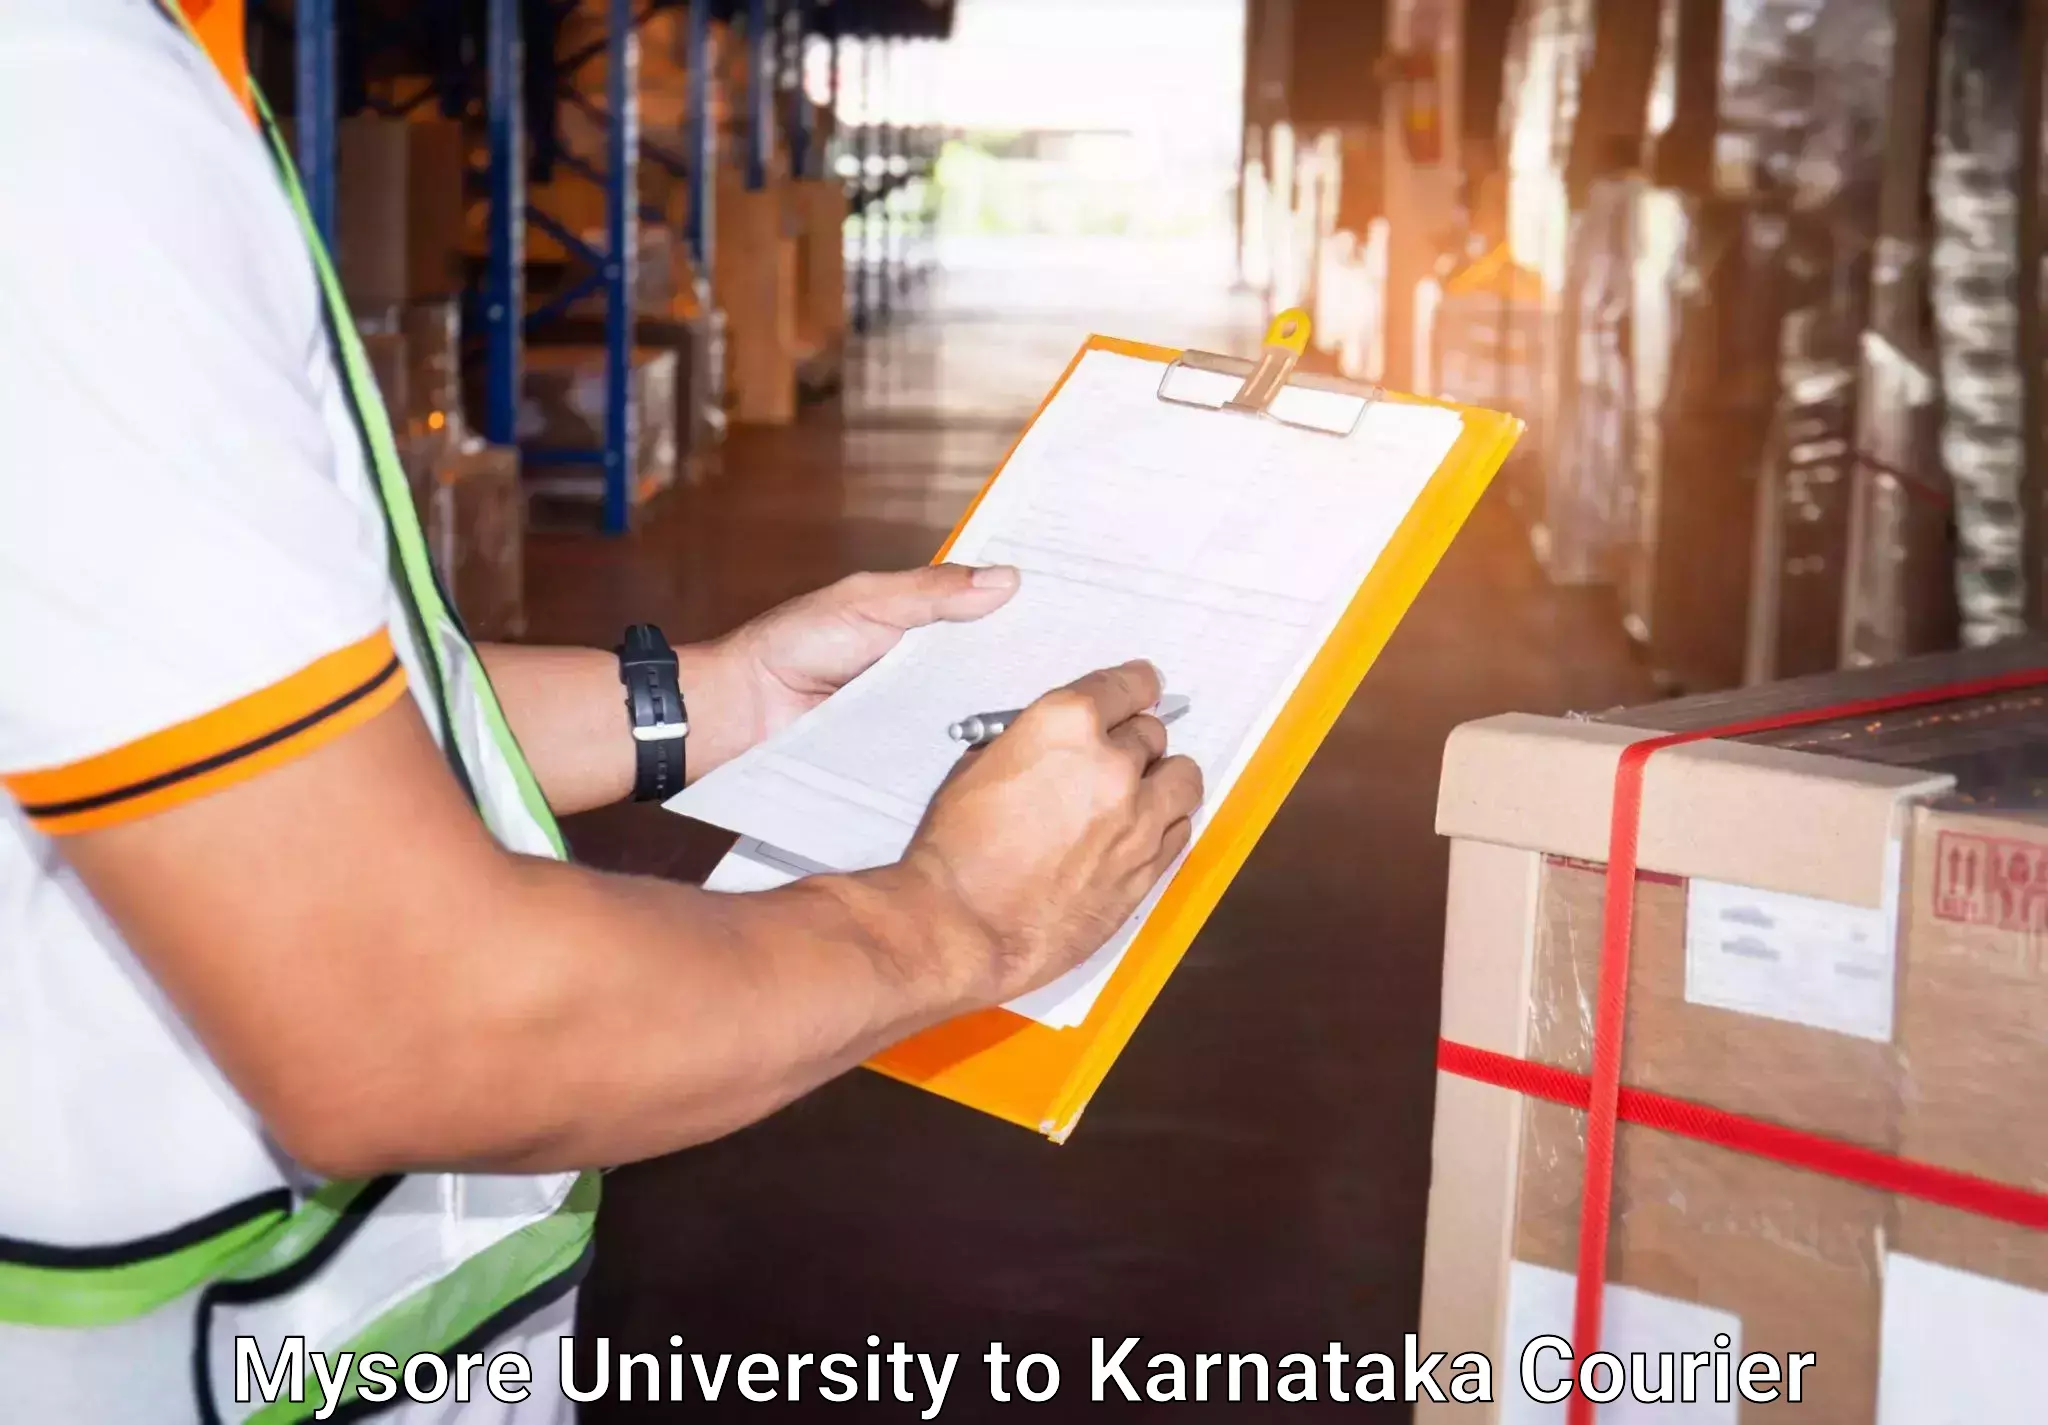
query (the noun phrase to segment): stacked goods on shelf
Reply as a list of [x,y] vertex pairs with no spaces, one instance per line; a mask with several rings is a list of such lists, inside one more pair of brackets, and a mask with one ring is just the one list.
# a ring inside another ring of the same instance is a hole
[[[530,454],[527,483],[534,494],[572,498],[587,497],[601,488],[601,470],[589,464],[556,463],[556,458],[603,449],[607,410],[607,358],[602,346],[530,346],[525,356],[517,423],[517,437]],[[673,350],[636,346],[628,374],[628,488],[632,504],[639,505],[674,482],[677,472],[676,354]]]
[[1518,414],[1533,409],[1539,399],[1538,368],[1531,346],[1534,333],[1531,315],[1543,306],[1544,290],[1539,276],[1513,262],[1504,244],[1446,277],[1433,308],[1431,347],[1432,392],[1443,398]]
[[468,140],[460,120],[444,117],[424,106],[408,120],[406,221],[407,249],[407,294],[412,301],[433,301],[459,295],[465,287],[465,250],[468,207],[465,191],[469,166]]
[[[1504,241],[1477,260],[1448,274],[1434,300],[1418,298],[1418,320],[1427,348],[1427,390],[1441,398],[1509,412],[1530,421],[1542,405],[1541,364],[1536,346],[1549,300],[1541,276],[1514,262]],[[1530,488],[1532,469],[1541,469],[1536,446],[1525,437],[1504,468],[1504,488],[1512,493]]]
[[336,269],[352,305],[359,313],[383,311],[401,306],[410,297],[409,256],[410,126],[403,120],[365,114],[342,119],[336,131],[336,208],[334,240]]
[[[1783,223],[1757,209],[1746,165],[1732,158],[1744,135],[1725,137],[1724,87],[1739,113],[1756,85],[1735,80],[1757,45],[1753,27],[1767,17],[1752,9],[1732,19],[1724,35],[1722,0],[1678,0],[1659,65],[1669,94],[1668,122],[1654,138],[1650,182],[1637,193],[1634,222],[1635,268],[1632,313],[1637,521],[1621,585],[1624,625],[1668,683],[1696,689],[1727,687],[1741,680],[1747,648],[1751,555],[1755,537],[1758,471],[1764,462],[1777,404]],[[1731,161],[1717,177],[1716,149],[1726,150]]]
[[761,189],[749,189],[741,173],[720,169],[715,204],[716,225],[714,283],[719,306],[726,312],[726,389],[731,417],[743,423],[784,424],[794,420],[797,411],[798,319],[798,243],[790,218],[786,181],[772,169]]
[[[2034,1364],[2048,1331],[2048,1134],[2036,1109],[2048,1091],[2048,963],[2040,952],[2048,894],[2048,645],[2022,642],[1571,721],[1511,714],[1460,727],[1447,746],[1437,828],[1453,841],[1420,1349],[1494,1351],[1498,1407],[1421,1410],[1417,1421],[1522,1418],[1521,1350],[1539,1334],[1573,1337],[1583,1222],[1606,1223],[1602,1333],[1575,1343],[1581,1362],[1598,1344],[1654,1388],[1675,1373],[1660,1351],[1774,1355],[1781,1409],[1790,1357],[1809,1355],[1800,1402],[1817,1418],[1838,1422],[2034,1419]],[[1585,1199],[1590,1083],[1609,1062],[1592,1045],[1619,1025],[1620,1105],[1610,1197]],[[1641,788],[1633,898],[1633,934],[1605,919],[1610,832],[1627,785]],[[1674,732],[1702,739],[1737,724],[1738,740],[1691,740],[1655,752],[1636,783],[1617,780],[1623,745]],[[1554,1354],[1536,1374],[1546,1388],[1560,1374]]]
[[[2023,281],[2018,222],[2022,145],[2019,124],[2028,58],[2022,51],[2021,6],[2010,0],[1950,0],[1943,8],[1929,200],[1934,232],[1929,260],[1931,302],[1943,404],[1940,449],[1954,501],[1957,600],[1962,641],[1973,646],[2018,633],[2028,624],[2022,573],[2021,485],[2027,447],[2024,392],[2038,374],[2022,371],[2018,296],[2034,285]],[[2042,518],[2039,506],[2026,517]]]
[[442,582],[472,637],[486,640],[520,637],[526,632],[523,555],[526,523],[526,497],[518,450],[467,438],[447,448],[432,466],[430,483],[423,492],[421,515],[430,550]]
[[1783,226],[1776,277],[1784,304],[1778,344],[1775,422],[1759,479],[1744,678],[1756,682],[1838,667],[1853,482],[1860,333],[1868,317],[1871,258],[1876,245],[1895,37],[1889,6],[1874,11],[1859,0],[1775,0],[1757,10],[1755,24],[1731,27],[1730,57],[1722,88],[1723,113],[1733,136],[1748,143],[1760,220]]
[[364,115],[343,120],[338,133],[337,267],[347,288],[437,570],[459,614],[476,637],[514,637],[524,632],[523,557],[525,502],[516,449],[488,445],[467,432],[463,401],[459,293],[462,276],[464,140],[459,122],[429,115],[407,120]]
[[1776,226],[1758,220],[1747,199],[1655,187],[1642,194],[1637,211],[1638,262],[1634,313],[1639,521],[1622,585],[1624,624],[1665,680],[1680,687],[1707,689],[1733,686],[1742,678],[1748,631],[1746,617],[1759,469],[1765,458],[1777,396],[1776,370],[1780,301],[1773,276],[1779,257]]
[[796,285],[797,342],[800,351],[809,354],[799,371],[799,381],[807,391],[825,392],[837,388],[842,375],[846,314],[845,230],[849,214],[845,185],[835,179],[794,179],[789,186],[789,201],[798,235]]
[[1561,584],[1612,583],[1618,576],[1618,561],[1638,528],[1634,436],[1632,328],[1635,204],[1642,180],[1623,171],[1590,179],[1583,206],[1572,217],[1555,347],[1558,398],[1552,407],[1543,477],[1542,518],[1531,528],[1534,547],[1552,581]]
[[1534,361],[1534,408],[1522,413],[1530,426],[1507,473],[1506,495],[1534,532],[1545,523],[1545,476],[1559,424],[1556,413],[1564,392],[1560,377],[1559,294],[1563,287],[1571,209],[1565,185],[1566,158],[1577,113],[1581,74],[1591,50],[1593,0],[1531,0],[1519,12],[1508,42],[1501,120],[1505,155],[1505,232],[1510,260],[1537,277],[1542,293],[1513,312],[1519,331],[1515,344]]
[[1940,7],[1936,0],[1901,0],[1895,11],[1897,30],[1879,198],[1880,230],[1871,264],[1870,320],[1861,337],[1856,455],[1845,585],[1841,653],[1844,666],[1868,666],[1956,644],[1955,559],[1948,477],[1941,460],[1939,387],[1928,303],[1928,212],[1931,94]]
[[1541,484],[1531,540],[1552,581],[1564,584],[1611,583],[1620,576],[1625,551],[1639,524],[1634,439],[1632,308],[1636,198],[1646,185],[1639,174],[1659,39],[1659,7],[1602,0],[1576,15],[1577,42],[1566,47],[1581,70],[1569,97],[1570,119],[1552,139],[1551,156],[1563,169],[1539,189],[1566,207],[1548,220],[1563,227],[1554,324],[1549,341]]
[[[1714,0],[1679,0],[1667,61],[1677,72],[1676,112],[1656,157],[1658,183],[1637,198],[1634,355],[1640,521],[1623,588],[1626,624],[1667,682],[1697,691],[1835,667],[1841,662],[1855,466],[1861,333],[1868,311],[1896,49],[1890,17],[1852,0],[1772,0],[1731,8]],[[1698,73],[1702,54],[1714,56],[1719,76]]]
[[[639,18],[628,40],[635,57],[635,102],[641,151],[635,170],[641,213],[658,216],[661,225],[679,231],[687,221],[688,114],[690,74],[687,7],[653,9]],[[561,17],[552,48],[559,62],[582,59],[564,80],[555,107],[555,141],[564,152],[602,171],[608,132],[603,117],[608,106],[607,5],[587,0]],[[556,162],[530,192],[533,203],[586,241],[601,240],[606,222],[603,187],[569,165]],[[707,67],[706,121],[711,135],[721,134],[731,121],[732,109],[724,76],[737,47],[723,22],[711,21],[706,30],[712,57]],[[529,257],[544,263],[569,261],[570,251],[553,235],[536,225],[528,233]]]

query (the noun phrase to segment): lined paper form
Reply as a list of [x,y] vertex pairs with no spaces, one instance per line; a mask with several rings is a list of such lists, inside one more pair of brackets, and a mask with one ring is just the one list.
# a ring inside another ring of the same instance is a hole
[[[962,749],[945,735],[949,723],[976,711],[1021,706],[1093,669],[1144,657],[1191,706],[1169,729],[1170,748],[1199,762],[1208,786],[1197,839],[1463,428],[1458,412],[1433,406],[1374,403],[1348,438],[1156,400],[1163,363],[1090,349],[1022,440],[948,554],[955,563],[1017,565],[1023,576],[1017,596],[985,620],[915,630],[870,670],[784,732],[701,779],[666,806],[750,838],[707,885],[740,893],[786,882],[808,867],[857,870],[895,861]],[[1164,880],[1118,934],[1083,966],[1007,1007],[1052,1028],[1080,1024],[1163,888]]]

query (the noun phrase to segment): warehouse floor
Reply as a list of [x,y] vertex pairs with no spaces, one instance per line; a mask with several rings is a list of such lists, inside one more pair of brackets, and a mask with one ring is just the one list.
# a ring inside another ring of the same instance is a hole
[[[1547,588],[1508,509],[1490,495],[1327,742],[1064,1148],[866,1073],[853,1073],[768,1122],[717,1144],[612,1174],[581,1326],[621,1350],[782,1351],[867,1353],[866,1336],[965,1355],[945,1419],[976,1420],[991,1414],[979,1360],[991,1340],[1059,1359],[1067,1383],[1045,1419],[1086,1413],[1090,1336],[1143,1336],[1137,1352],[1264,1351],[1399,1350],[1416,1312],[1426,1189],[1445,849],[1431,831],[1437,764],[1444,736],[1457,722],[1498,711],[1604,707],[1648,696],[1607,595]],[[537,535],[528,556],[534,638],[608,644],[626,621],[654,619],[678,640],[718,631],[782,598],[859,568],[906,566],[926,559],[1090,326],[1133,337],[1244,348],[1257,331],[1200,260],[1127,265],[1114,243],[954,271],[849,357],[847,391],[786,429],[736,430],[715,478],[670,494],[629,539]],[[570,833],[592,863],[696,879],[709,869],[728,838],[656,810],[627,808],[579,819]],[[832,1420],[870,1419],[859,1405],[820,1408]],[[585,1419],[649,1412],[613,1403]],[[724,1408],[691,1403],[693,1418],[722,1418]],[[1124,1406],[1115,1419],[1168,1408]],[[872,1418],[911,1418],[891,1404]]]

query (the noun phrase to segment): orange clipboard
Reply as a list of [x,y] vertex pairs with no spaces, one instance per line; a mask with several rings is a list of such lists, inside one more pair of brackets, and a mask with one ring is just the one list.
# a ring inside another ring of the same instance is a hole
[[[1000,1007],[972,1013],[917,1034],[867,1061],[880,1073],[1039,1132],[1057,1143],[1065,1141],[1105,1076],[1519,438],[1524,424],[1510,415],[1309,376],[1298,380],[1303,387],[1349,392],[1374,400],[1441,406],[1461,413],[1463,431],[1409,511],[1227,797],[1215,812],[1080,1025],[1057,1030]],[[1088,338],[1031,418],[1035,424],[1089,351],[1110,352],[1162,364],[1162,379],[1179,363],[1243,376],[1245,385],[1225,409],[1258,412],[1288,383],[1308,335],[1307,318],[1294,311],[1275,319],[1258,363],[1098,336]],[[941,562],[1030,429],[1029,422],[933,558]]]

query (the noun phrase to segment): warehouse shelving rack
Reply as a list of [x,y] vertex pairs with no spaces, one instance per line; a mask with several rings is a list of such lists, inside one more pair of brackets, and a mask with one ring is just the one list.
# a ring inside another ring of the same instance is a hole
[[[699,275],[708,282],[715,264],[715,144],[708,99],[709,26],[714,19],[742,24],[750,79],[744,138],[745,182],[756,190],[766,183],[778,100],[788,106],[793,161],[807,170],[822,156],[802,75],[806,43],[817,35],[833,47],[835,84],[846,44],[890,44],[895,36],[942,38],[952,30],[953,0],[605,0],[604,36],[563,57],[528,49],[527,33],[551,35],[578,0],[482,0],[482,29],[464,36],[481,65],[452,64],[397,106],[366,106],[398,114],[435,99],[452,115],[480,105],[487,148],[482,170],[470,176],[471,191],[484,206],[487,254],[464,329],[481,332],[484,372],[483,435],[495,444],[515,444],[525,338],[535,326],[594,296],[603,306],[606,412],[601,445],[590,448],[522,448],[528,465],[594,467],[603,530],[616,535],[629,527],[632,510],[632,361],[638,223],[638,170],[643,159],[666,166],[688,185],[689,209],[683,239]],[[474,25],[474,8],[453,0],[411,6],[382,27],[343,0],[293,0],[289,16],[257,2],[251,11],[293,37],[295,151],[315,222],[331,245],[335,235],[337,147],[344,48],[360,66],[383,45],[414,42],[422,25]],[[527,85],[538,73],[558,100],[580,108],[602,134],[601,157],[548,146],[549,158],[603,189],[604,233],[594,242],[528,199]],[[642,138],[638,112],[637,31],[659,11],[687,7],[689,80],[683,153]],[[875,216],[889,223],[888,199],[911,175],[889,169],[902,150],[886,122],[868,124],[865,140],[880,164],[863,163],[849,194],[865,232]],[[529,308],[524,241],[529,224],[549,233],[584,269],[562,290]],[[603,56],[606,92],[599,102],[572,83],[577,72]],[[860,321],[867,321],[866,280],[862,280]],[[891,269],[886,256],[882,268],[885,294]]]

